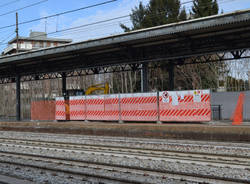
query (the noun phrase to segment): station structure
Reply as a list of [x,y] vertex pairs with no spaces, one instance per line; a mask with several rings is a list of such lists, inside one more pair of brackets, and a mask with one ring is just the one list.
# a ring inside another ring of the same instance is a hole
[[226,60],[233,60],[245,58],[250,58],[250,9],[240,11],[191,20],[149,28],[122,34],[91,40],[54,47],[0,57],[0,84],[11,83],[16,83],[16,119],[20,121],[20,83],[24,81],[40,80],[47,79],[62,78],[62,93],[66,94],[66,77],[105,73],[112,72],[141,70],[142,77],[141,82],[143,92],[148,92],[148,63],[153,62],[156,68],[159,62],[168,62],[170,89],[174,89],[174,69],[176,65],[194,64],[200,62],[218,62]]

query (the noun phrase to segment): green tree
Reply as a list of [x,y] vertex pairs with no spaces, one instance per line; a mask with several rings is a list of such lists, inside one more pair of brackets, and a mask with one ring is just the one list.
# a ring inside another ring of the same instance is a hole
[[122,29],[126,32],[129,32],[130,31],[139,29],[148,27],[146,22],[147,9],[142,3],[141,1],[139,5],[139,6],[134,8],[133,10],[132,8],[132,14],[130,14],[130,20],[132,21],[133,27],[131,28],[129,28],[123,24],[120,25]]
[[139,6],[132,9],[132,13],[130,14],[130,18],[132,23],[132,27],[130,28],[126,26],[123,24],[120,25],[122,29],[126,32],[134,30],[156,26],[162,25],[185,20],[187,19],[185,8],[181,9],[181,5],[180,0],[150,0],[149,5],[145,6],[140,2]]
[[[199,71],[207,71],[205,72],[201,72],[200,74],[201,80],[201,84],[202,88],[217,88],[218,86],[218,79],[220,74],[224,75],[220,72],[220,68],[223,67],[223,62],[220,66],[216,63],[211,63],[213,64],[201,64],[197,65]],[[192,18],[197,18],[209,16],[213,15],[218,14],[219,10],[219,6],[218,5],[217,0],[194,0],[191,12]]]
[[[128,27],[123,24],[120,25],[122,29],[126,32],[151,27],[182,21],[187,20],[187,16],[185,8],[181,8],[180,0],[150,0],[148,5],[143,5],[141,1],[138,7],[133,8],[130,17],[132,23],[132,27]],[[168,64],[162,62],[161,65],[158,69],[153,69],[149,71],[149,79],[150,79],[149,83],[151,90],[159,90],[168,89]],[[136,84],[141,81],[132,81]],[[135,79],[140,80],[140,78],[138,77]]]
[[[132,9],[132,14],[131,12],[130,17],[132,24],[131,28],[121,23],[121,28],[126,32],[145,28],[187,20],[187,14],[185,8],[181,8],[180,0],[150,0],[148,5],[144,5],[140,2],[139,6]],[[218,68],[216,64],[205,64],[196,64],[192,66],[185,65],[177,66],[175,70],[175,77],[176,87],[180,89],[186,89],[209,88],[216,88],[218,81],[217,82],[218,75],[217,68]],[[163,61],[158,69],[153,69],[149,71],[149,82],[151,89],[165,90],[168,89],[168,75],[166,75],[169,67],[167,61],[165,64]],[[212,15],[218,13],[218,5],[216,0],[194,0],[192,9],[191,14],[191,18],[195,18]]]
[[218,14],[219,10],[219,9],[218,5],[217,0],[194,0],[193,2],[192,11],[191,13],[194,18],[204,17],[212,15]]

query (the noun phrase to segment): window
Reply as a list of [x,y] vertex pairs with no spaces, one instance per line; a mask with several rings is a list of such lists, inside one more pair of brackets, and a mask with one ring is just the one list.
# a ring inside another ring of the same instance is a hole
[[39,42],[35,42],[35,43],[34,47],[37,48],[39,48]]
[[39,43],[39,47],[42,48],[43,48],[43,42],[41,40]]

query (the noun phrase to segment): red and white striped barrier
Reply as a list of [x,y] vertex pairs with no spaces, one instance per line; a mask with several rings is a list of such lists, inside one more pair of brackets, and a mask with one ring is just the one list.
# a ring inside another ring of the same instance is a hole
[[210,91],[208,90],[192,90],[188,91],[170,91],[160,92],[159,95],[159,103],[160,117],[160,121],[180,121],[184,122],[193,121],[200,121],[202,122],[207,121],[211,121],[211,112],[210,95]]
[[66,112],[65,105],[65,101],[63,97],[57,97],[56,99],[56,103],[55,118],[57,120],[66,120]]
[[157,121],[158,117],[157,108],[157,93],[138,93],[134,94],[121,94],[120,99],[121,116],[121,120],[126,121]]
[[191,90],[189,91],[167,91],[159,93],[159,107],[157,100],[157,93],[146,93],[126,94],[102,95],[82,96],[70,97],[69,102],[69,108],[63,97],[56,98],[56,120],[69,120],[68,115],[65,110],[70,108],[70,120],[101,120],[144,121],[179,121],[183,122],[198,121],[204,122],[205,121],[211,121],[210,90]]
[[115,94],[111,95],[105,95],[104,100],[104,115],[103,120],[117,120],[118,122],[119,118],[119,96],[118,94]]
[[86,116],[86,113],[85,96],[73,96],[69,98],[70,112],[70,120],[85,120]]
[[89,96],[86,96],[86,120],[103,120],[104,116],[104,95],[93,95]]

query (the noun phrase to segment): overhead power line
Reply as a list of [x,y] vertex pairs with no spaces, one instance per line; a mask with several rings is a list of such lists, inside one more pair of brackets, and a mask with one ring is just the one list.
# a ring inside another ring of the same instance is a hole
[[[121,19],[130,17],[130,13],[129,15],[125,15],[121,16],[108,19],[107,19],[100,21],[90,23],[81,25],[79,26],[63,29],[56,31],[47,33],[47,35],[51,35],[63,32],[65,32],[69,31],[69,32],[73,30],[84,28],[91,26],[96,25],[103,23],[110,22],[112,21]],[[160,14],[156,15],[153,16],[157,16],[166,12],[167,11],[161,11],[163,12],[160,12]],[[225,0],[224,1],[224,2],[223,1],[223,0],[221,0],[220,2],[219,0],[219,2],[224,3],[226,2],[225,1],[230,1],[230,0]],[[35,38],[41,36],[39,35],[40,36],[35,36],[29,38]],[[189,2],[183,2],[185,3],[189,3],[194,1],[187,1]],[[0,44],[0,45],[4,44],[8,44],[7,43],[4,43]],[[235,0],[231,0],[232,1],[233,1]]]
[[[103,23],[110,22],[116,20],[122,19],[125,18],[130,17],[130,13],[129,15],[125,15],[113,18],[107,19],[100,21],[94,22],[87,24],[85,24],[69,28],[58,30],[60,31],[56,31],[48,33],[48,35],[52,34],[61,33],[59,32],[64,32],[76,29],[83,28],[90,26],[91,26]],[[151,15],[152,17],[157,16],[166,12],[166,9],[165,11],[161,11],[159,14],[155,15]],[[192,0],[193,1],[188,1],[181,4],[186,4],[194,1]],[[226,0],[228,1],[230,0],[228,0]],[[232,1],[234,0],[231,0]]]
[[44,0],[28,5],[27,6],[16,9],[2,14],[0,14],[0,16],[4,16],[9,14],[17,12],[21,10],[35,6],[48,1],[49,0]]
[[[30,23],[45,19],[46,19],[59,16],[62,15],[63,15],[75,12],[82,10],[91,8],[103,5],[117,1],[118,0],[111,0],[107,1],[100,3],[88,6],[87,6],[80,8],[76,9],[63,12],[55,14],[52,15],[39,18],[26,21],[22,22],[19,23],[19,25],[27,24]],[[13,25],[9,25],[1,27],[0,28],[1,29],[3,29],[16,26],[16,24],[11,24]]]
[[6,41],[16,33],[11,33],[11,34],[6,37],[6,38],[1,41],[0,42],[1,43],[5,42]]
[[131,16],[129,15],[126,15],[122,16],[109,19],[104,20],[91,23],[78,26],[64,29],[61,30],[48,33],[49,34],[53,34],[61,32],[63,32],[76,29],[90,26],[103,23],[109,22],[111,21],[120,19],[125,18]]
[[[98,6],[106,4],[117,1],[118,0],[111,0],[109,1],[108,1],[92,5],[89,6],[76,9],[63,12],[55,14],[52,15],[39,18],[26,21],[22,22],[19,23],[19,25],[27,24],[30,23],[45,19],[46,19],[58,16],[66,14],[71,13],[82,10]],[[1,29],[3,29],[16,26],[16,24],[12,24],[10,25],[5,26],[1,27],[0,28]],[[220,1],[219,0],[216,2],[221,3],[219,4],[235,1],[233,0],[226,0],[226,2]],[[189,0],[191,1],[187,1],[180,4],[182,5],[190,3],[193,3],[194,0]],[[47,1],[49,0],[45,0]]]
[[11,4],[13,4],[20,1],[21,0],[13,0],[15,1],[11,1],[9,2],[4,4],[0,4],[0,8],[2,8]]

